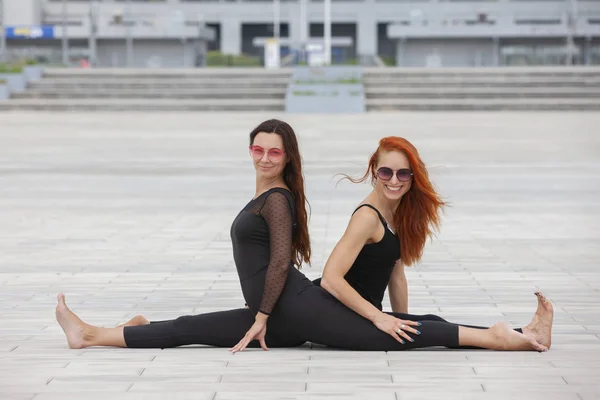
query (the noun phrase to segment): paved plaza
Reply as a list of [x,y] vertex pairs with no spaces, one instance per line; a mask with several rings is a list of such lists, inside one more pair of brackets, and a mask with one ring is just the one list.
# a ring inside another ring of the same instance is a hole
[[[115,400],[164,399],[320,399],[600,399],[600,114],[594,113],[458,113],[408,113],[323,116],[250,114],[93,113],[87,114],[0,114],[0,400],[106,399]],[[340,351],[309,344],[294,349],[251,350],[235,355],[219,348],[135,349],[93,348],[71,351],[54,316],[57,292],[66,292],[68,305],[90,323],[111,327],[140,313],[152,320],[240,307],[244,304],[232,259],[229,229],[233,218],[254,193],[254,172],[247,150],[249,130],[271,116],[286,119],[297,131],[305,163],[306,187],[312,210],[310,224],[314,255],[312,267],[304,267],[309,278],[318,277],[333,246],[340,237],[352,211],[368,192],[371,186],[337,182],[336,172],[360,176],[380,137],[391,135],[405,136],[418,147],[440,192],[449,203],[439,236],[427,246],[422,264],[408,270],[411,313],[436,313],[452,321],[484,325],[503,320],[516,327],[528,324],[536,308],[535,290],[542,289],[555,305],[553,348],[547,353],[436,349],[386,353]]]

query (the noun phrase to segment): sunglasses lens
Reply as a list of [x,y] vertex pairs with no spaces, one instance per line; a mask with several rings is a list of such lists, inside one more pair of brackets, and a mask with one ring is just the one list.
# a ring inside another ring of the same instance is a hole
[[405,182],[411,180],[412,176],[412,174],[410,171],[406,170],[399,170],[397,173],[397,177],[399,181]]
[[262,158],[264,155],[264,149],[258,146],[251,146],[250,149],[252,157],[257,158]]
[[284,152],[278,149],[270,149],[268,153],[269,157],[273,159],[279,159],[283,156]]
[[384,167],[380,168],[379,168],[377,172],[378,177],[383,180],[389,180],[391,179],[393,175],[393,171],[390,168]]

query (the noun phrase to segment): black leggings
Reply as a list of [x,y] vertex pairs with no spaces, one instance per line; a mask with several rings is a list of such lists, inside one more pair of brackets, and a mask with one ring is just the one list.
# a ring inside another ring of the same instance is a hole
[[[415,315],[395,313],[388,313],[398,318],[422,322],[422,326],[415,328],[421,331],[421,335],[409,334],[415,342],[406,341],[402,344],[384,332],[375,327],[373,323],[352,311],[320,287],[311,285],[299,291],[286,287],[267,323],[266,343],[268,347],[295,347],[310,342],[340,349],[378,351],[392,351],[437,346],[458,348],[458,324],[450,323],[435,315]],[[128,348],[167,348],[185,345],[205,345],[221,347],[232,347],[239,342],[254,322],[255,311],[246,308],[190,316],[183,316],[170,321],[157,322],[146,325],[124,328],[124,338]],[[259,346],[255,341],[253,347]]]

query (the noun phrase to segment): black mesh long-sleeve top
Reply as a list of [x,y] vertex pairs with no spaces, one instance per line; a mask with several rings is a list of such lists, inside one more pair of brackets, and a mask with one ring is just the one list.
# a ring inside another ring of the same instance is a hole
[[295,219],[293,213],[293,197],[288,190],[281,188],[273,188],[250,201],[238,215],[233,222],[230,233],[233,247],[233,254],[244,297],[250,309],[255,313],[259,311],[269,315],[273,310],[284,288],[290,268],[293,268],[292,253],[292,242]]

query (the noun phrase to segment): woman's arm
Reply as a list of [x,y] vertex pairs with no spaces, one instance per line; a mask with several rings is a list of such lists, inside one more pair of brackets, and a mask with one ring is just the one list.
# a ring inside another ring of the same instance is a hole
[[388,285],[390,300],[393,312],[408,314],[408,286],[405,274],[405,268],[400,259],[396,263],[391,275]]
[[268,196],[260,212],[267,224],[269,232],[270,248],[270,258],[266,274],[262,299],[253,325],[237,345],[229,350],[234,353],[244,350],[252,340],[258,340],[263,350],[268,350],[265,340],[267,325],[267,321],[279,298],[285,285],[290,265],[292,261],[292,253],[293,223],[290,205],[285,195],[279,192],[274,192]]
[[344,278],[361,250],[368,241],[373,239],[381,223],[377,215],[369,209],[361,208],[352,217],[345,233],[335,247],[326,264],[321,282],[321,286],[346,306],[373,323],[378,329],[389,334],[403,344],[403,338],[413,341],[406,332],[419,333],[408,325],[416,326],[421,325],[417,322],[398,319],[381,311],[361,296]]
[[372,321],[381,314],[381,311],[361,296],[344,278],[364,245],[375,236],[381,223],[375,212],[364,206],[354,213],[344,234],[334,248],[326,263],[321,281],[321,286],[346,306],[362,316]]
[[259,313],[269,316],[276,304],[284,288],[291,263],[292,263],[293,229],[293,224],[291,207],[285,195],[279,192],[272,192],[266,200],[260,212],[268,227],[270,244],[270,258],[266,273],[263,294],[259,309]]

